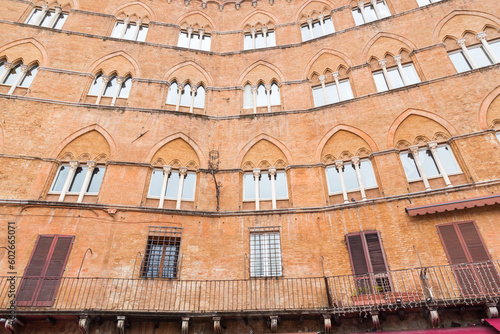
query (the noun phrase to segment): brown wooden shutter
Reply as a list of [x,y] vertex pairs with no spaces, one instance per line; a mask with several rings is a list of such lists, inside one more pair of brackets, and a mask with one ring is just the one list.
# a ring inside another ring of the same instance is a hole
[[476,227],[473,222],[466,222],[457,224],[465,243],[466,248],[471,258],[472,262],[480,262],[489,261],[490,257],[480,237]]
[[55,236],[39,236],[21,283],[18,295],[17,294],[16,301],[19,306],[51,306],[57,293],[57,289],[61,279],[72,244],[74,236]]
[[376,273],[374,274],[385,272],[387,271],[386,263],[379,236],[377,232],[371,232],[369,233],[365,233],[366,242],[371,264],[371,272]]
[[450,264],[456,264],[469,262],[466,254],[464,250],[455,228],[455,224],[437,225],[439,234],[442,240],[443,246],[448,257]]
[[365,255],[365,251],[363,245],[362,239],[362,235],[358,233],[359,234],[352,234],[347,236],[348,249],[350,255],[353,273],[355,275],[363,275],[368,273],[368,266]]

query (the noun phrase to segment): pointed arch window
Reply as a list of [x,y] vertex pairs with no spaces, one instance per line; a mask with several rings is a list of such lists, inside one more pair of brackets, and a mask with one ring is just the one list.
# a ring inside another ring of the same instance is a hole
[[480,43],[475,45],[467,46],[465,38],[458,39],[457,43],[460,49],[456,51],[449,52],[449,56],[457,71],[459,73],[499,63],[500,61],[500,39],[491,41],[487,41],[487,37],[485,32],[480,32],[476,36]]
[[11,95],[17,87],[29,88],[31,84],[38,71],[38,64],[34,64],[30,66],[25,65],[21,62],[14,65],[10,63],[6,62],[2,62],[0,66],[0,83],[4,85],[11,86],[8,94]]
[[366,4],[364,0],[360,0],[358,7],[353,9],[352,12],[356,25],[359,25],[381,19],[387,17],[391,15],[390,11],[387,5],[384,0],[380,1],[375,0],[371,0]]
[[341,79],[338,72],[333,72],[335,73],[319,76],[320,85],[312,87],[313,96],[315,108],[316,107],[334,103],[354,98],[349,78]]
[[330,34],[334,33],[335,31],[332,19],[330,16],[319,15],[317,19],[310,18],[305,21],[307,22],[301,25],[301,30],[302,40],[305,41],[313,39]]
[[204,85],[201,83],[198,85],[193,85],[188,82],[184,84],[179,84],[174,80],[170,85],[168,90],[166,104],[169,105],[176,105],[175,110],[178,111],[180,107],[189,107],[192,113],[194,108],[204,109],[205,98],[206,94]]
[[194,29],[189,27],[185,30],[180,30],[179,37],[177,46],[182,47],[193,49],[206,51],[210,51],[211,45],[211,34],[206,33],[204,29],[199,29],[198,31],[194,31]]
[[27,24],[45,27],[57,29],[61,29],[68,16],[68,12],[63,12],[61,7],[56,6],[56,7],[50,10],[49,6],[44,4],[40,7],[34,8],[26,22]]
[[413,63],[409,62],[405,64],[402,63],[402,55],[398,55],[393,57],[397,65],[398,66],[387,68],[385,59],[380,59],[379,64],[382,69],[373,73],[373,76],[378,92],[382,92],[391,89],[396,89],[401,87],[410,85],[415,84],[421,82]]
[[152,172],[148,196],[150,198],[159,198],[159,208],[163,208],[165,200],[176,200],[176,209],[181,209],[181,201],[194,201],[196,186],[196,172],[192,171],[188,171],[187,167],[182,167],[175,169],[170,166],[163,166],[163,169],[154,169]]
[[97,96],[96,104],[99,104],[103,96],[104,97],[112,97],[111,105],[115,105],[117,98],[128,98],[130,91],[132,83],[132,77],[128,76],[127,77],[123,77],[116,75],[109,76],[99,73],[94,79],[88,93],[89,96]]
[[285,170],[278,170],[272,167],[267,170],[254,169],[253,172],[244,173],[243,178],[243,201],[255,201],[256,210],[260,210],[260,201],[272,201],[272,208],[275,209],[277,208],[276,200],[284,200],[288,199],[287,175]]
[[254,28],[251,28],[250,31],[244,34],[244,50],[256,49],[263,48],[272,47],[276,46],[275,31],[267,27],[263,27],[258,30]]
[[136,41],[140,41],[144,42],[149,28],[148,25],[142,23],[142,20],[138,20],[132,23],[127,17],[126,19],[122,20],[116,22],[112,32],[111,37],[123,39]]
[[246,84],[243,90],[243,108],[246,109],[253,108],[255,113],[257,112],[257,108],[263,107],[267,107],[269,113],[271,111],[271,107],[281,105],[280,90],[278,83],[274,81],[270,84],[265,84],[261,81],[257,86],[253,86],[249,83]]

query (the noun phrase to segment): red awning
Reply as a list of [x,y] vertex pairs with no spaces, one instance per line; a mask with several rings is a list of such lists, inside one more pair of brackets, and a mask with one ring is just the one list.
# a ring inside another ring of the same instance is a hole
[[494,195],[484,196],[466,199],[455,201],[443,202],[435,204],[424,206],[414,206],[405,208],[406,212],[411,216],[430,214],[449,211],[458,210],[469,208],[479,207],[483,206],[490,205],[500,204],[500,194],[496,194]]
[[490,319],[485,319],[485,321],[489,323],[492,326],[499,331],[500,331],[500,318],[494,318]]

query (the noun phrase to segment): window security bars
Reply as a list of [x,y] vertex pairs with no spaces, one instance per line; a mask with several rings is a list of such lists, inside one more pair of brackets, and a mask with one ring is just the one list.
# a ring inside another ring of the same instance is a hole
[[146,246],[141,275],[143,277],[177,278],[178,274],[178,263],[182,233],[182,228],[169,227],[149,226],[148,239]]
[[281,251],[279,227],[261,227],[257,228],[250,228],[250,277],[261,277],[282,276],[282,270]]

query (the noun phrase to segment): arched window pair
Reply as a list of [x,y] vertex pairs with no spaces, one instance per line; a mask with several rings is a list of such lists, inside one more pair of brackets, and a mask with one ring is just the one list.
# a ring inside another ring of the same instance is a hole
[[31,14],[26,22],[27,24],[56,29],[61,29],[69,14],[67,12],[63,12],[61,7],[56,6],[56,7],[52,9],[46,4],[44,4],[40,7],[34,8]]
[[34,64],[30,66],[25,65],[21,62],[14,64],[4,61],[0,61],[0,84],[11,86],[11,87],[7,95],[11,95],[17,87],[21,87],[28,88],[31,84],[38,70],[38,64]]
[[111,105],[115,105],[117,98],[128,98],[132,82],[132,78],[130,76],[124,77],[116,75],[109,76],[99,73],[95,78],[89,91],[88,95],[93,96],[97,96],[96,104],[100,103],[102,97],[111,97],[112,99]]
[[128,18],[123,19],[125,20],[120,20],[116,22],[112,32],[111,37],[129,40],[138,41],[145,41],[148,30],[148,25],[142,23],[140,19],[132,23]]
[[467,71],[478,68],[500,63],[500,39],[493,40],[489,39],[485,31],[476,34],[477,42],[471,45],[467,45],[467,40],[463,38],[458,39],[456,49],[449,52],[449,56],[455,67],[458,73]]
[[169,87],[166,104],[169,105],[175,105],[175,110],[178,111],[180,106],[187,107],[191,109],[188,111],[192,113],[194,108],[203,109],[205,100],[205,89],[203,84],[193,85],[188,82],[184,84],[173,81]]
[[373,76],[378,92],[382,92],[391,89],[395,89],[421,82],[421,81],[414,65],[408,57],[400,54],[392,57],[397,66],[388,67],[386,63],[386,59],[379,60],[380,71],[373,72]]
[[344,76],[346,75],[341,76],[338,72],[324,74],[318,77],[320,85],[313,86],[312,88],[314,103],[315,107],[322,106],[328,104],[336,103],[342,101],[354,98],[352,91],[351,85],[349,79]]
[[278,84],[274,81],[270,84],[265,84],[261,82],[256,86],[247,83],[244,88],[244,95],[243,108],[248,109],[252,108],[255,114],[258,107],[267,107],[267,111],[271,113],[271,106],[281,106],[280,97],[280,90]]
[[260,29],[250,28],[250,32],[246,32],[244,35],[244,50],[256,49],[263,48],[272,47],[276,46],[276,42],[275,33],[274,29],[270,29],[265,26]]

